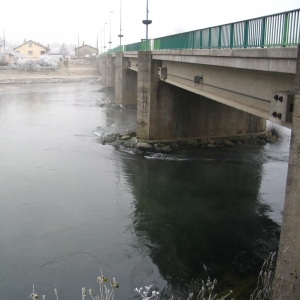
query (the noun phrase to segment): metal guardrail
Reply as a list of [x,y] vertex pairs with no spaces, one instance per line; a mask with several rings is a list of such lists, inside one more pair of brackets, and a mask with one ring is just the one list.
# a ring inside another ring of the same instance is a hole
[[239,48],[253,48],[276,47],[297,46],[300,42],[300,9],[290,11],[248,20],[197,30],[153,39],[154,40],[143,40],[137,43],[122,46],[112,49],[109,53],[133,51],[184,49],[206,49]]

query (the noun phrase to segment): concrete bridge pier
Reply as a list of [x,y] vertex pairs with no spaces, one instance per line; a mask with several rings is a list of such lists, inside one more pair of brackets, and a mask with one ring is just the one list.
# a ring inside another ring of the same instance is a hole
[[99,58],[99,74],[101,75],[103,83],[107,83],[106,82],[107,73],[106,75],[107,69],[107,61],[106,56],[103,56]]
[[296,72],[294,105],[292,127],[292,135],[291,139],[289,160],[288,173],[286,188],[286,195],[285,200],[283,221],[282,225],[279,250],[274,285],[273,300],[300,300],[300,234],[300,45],[298,45],[298,54]]
[[115,103],[125,106],[132,105],[137,105],[137,73],[129,69],[129,59],[124,57],[122,53],[116,53],[115,62]]
[[167,140],[226,137],[244,135],[250,133],[258,133],[265,130],[265,120],[247,113],[209,99],[172,85],[160,80],[158,76],[158,68],[161,67],[161,61],[151,59],[151,52],[145,51],[140,51],[138,59],[137,122],[137,138],[144,140]]
[[115,61],[112,56],[113,55],[108,55],[100,57],[99,62],[99,72],[102,78],[102,82],[108,87],[114,87],[115,85]]
[[115,61],[112,56],[113,55],[107,55],[106,60],[106,82],[105,82],[107,87],[114,87],[115,85]]

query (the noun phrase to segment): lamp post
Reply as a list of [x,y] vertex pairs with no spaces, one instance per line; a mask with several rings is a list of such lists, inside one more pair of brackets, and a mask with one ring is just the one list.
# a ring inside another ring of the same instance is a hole
[[120,38],[120,46],[122,46],[122,44],[121,40],[123,36],[122,33],[122,0],[120,0],[120,29],[118,37]]
[[103,40],[103,50],[104,48],[103,52],[105,52],[106,47],[105,36],[105,28],[106,26],[105,25],[108,23],[104,23],[104,29],[103,32],[104,32],[103,37],[104,35]]
[[146,19],[144,20],[142,20],[142,22],[145,26],[146,24],[146,41],[148,41],[148,24],[149,26],[152,22],[152,20],[149,20],[148,17],[149,10],[148,9],[148,0],[147,0],[146,5]]
[[109,27],[110,25],[109,31],[110,29],[109,36],[109,43],[108,41],[109,45],[109,49],[111,49],[111,42],[112,44],[111,35],[111,13],[114,11],[110,11],[110,16],[109,23],[110,21]]
[[100,51],[102,55],[103,52],[103,46],[102,42],[103,38],[103,30],[101,30],[101,35],[100,42],[101,46],[100,44]]
[[3,30],[3,45],[4,49],[3,47],[4,51],[5,53],[6,47],[6,43],[5,34],[5,30]]

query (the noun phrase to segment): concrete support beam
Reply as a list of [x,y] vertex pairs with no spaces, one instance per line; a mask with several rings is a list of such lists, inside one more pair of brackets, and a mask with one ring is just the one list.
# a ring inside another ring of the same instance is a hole
[[291,140],[289,162],[285,201],[283,222],[281,231],[280,242],[274,286],[273,300],[298,300],[300,293],[300,44],[298,50],[297,69],[296,73],[295,92],[294,106],[292,126],[292,136]]
[[122,53],[117,53],[115,60],[115,103],[125,106],[130,105],[137,105],[137,74],[133,71],[128,68],[128,63],[129,59],[124,57]]
[[[270,72],[249,70],[219,66],[191,64],[181,62],[161,61],[163,66],[167,71],[167,75],[164,81],[170,84],[181,88],[202,96],[257,116],[263,118],[270,120],[284,126],[291,126],[282,120],[272,117],[270,110],[270,106],[275,92],[292,92],[294,89],[294,74],[285,74]],[[193,82],[196,75],[201,75],[203,79],[198,85]]]

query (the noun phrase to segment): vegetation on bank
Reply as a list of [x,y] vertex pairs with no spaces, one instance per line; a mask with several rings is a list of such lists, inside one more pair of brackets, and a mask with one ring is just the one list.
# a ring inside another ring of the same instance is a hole
[[10,64],[1,64],[1,59],[0,62],[0,70],[9,70],[9,71],[13,70],[29,72],[34,72],[44,70],[56,70],[59,68],[60,58],[57,56],[43,55],[38,59],[30,59],[22,57],[21,56]]
[[[276,253],[272,252],[264,262],[259,273],[257,280],[257,286],[250,296],[249,300],[272,300],[273,286],[276,263]],[[120,287],[115,278],[109,283],[107,278],[103,274],[101,268],[100,270],[101,275],[97,277],[98,288],[96,293],[94,289],[82,288],[81,300],[85,300],[87,297],[93,300],[113,300],[115,295],[114,291]],[[234,300],[234,291],[223,292],[219,298],[216,292],[217,279],[212,280],[208,277],[207,281],[202,280],[202,287],[198,293],[189,293],[186,300]],[[153,285],[133,289],[136,293],[139,300],[158,300],[162,299],[175,300],[179,300],[182,298],[176,299],[172,296],[167,298],[156,289]],[[33,291],[28,297],[33,300],[38,299],[46,299],[46,295],[40,295],[35,292],[35,288],[33,285]],[[58,290],[55,287],[54,292],[57,300],[59,300]]]

